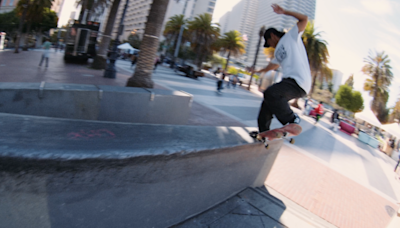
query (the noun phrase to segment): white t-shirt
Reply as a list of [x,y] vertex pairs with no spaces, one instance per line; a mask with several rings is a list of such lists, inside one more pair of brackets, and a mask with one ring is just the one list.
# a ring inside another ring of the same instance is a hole
[[283,78],[293,78],[302,89],[307,93],[311,90],[311,75],[310,68],[306,51],[301,37],[303,32],[299,33],[297,24],[295,26],[280,39],[275,50],[275,58],[271,62],[275,64],[279,64],[282,68]]

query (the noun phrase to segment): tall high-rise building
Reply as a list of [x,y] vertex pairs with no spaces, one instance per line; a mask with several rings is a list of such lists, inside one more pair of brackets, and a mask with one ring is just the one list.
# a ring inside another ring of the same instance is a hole
[[[130,34],[137,34],[141,37],[143,35],[148,16],[151,6],[152,0],[130,0],[129,3],[124,20],[124,31],[121,40],[125,39],[126,40]],[[170,0],[165,17],[164,22],[164,26],[168,19],[177,14],[182,14],[184,9],[185,1],[188,1],[187,7],[185,11],[185,18],[192,18],[197,15],[204,13],[208,13],[212,14],[215,6],[216,0]],[[119,25],[122,14],[126,1],[127,0],[122,0],[120,4],[113,32],[113,37],[115,37],[118,30]]]
[[239,31],[244,39],[244,42],[246,46],[246,54],[242,55],[243,59],[247,59],[247,54],[251,45],[251,40],[252,42],[251,36],[253,35],[253,31],[257,16],[257,9],[259,0],[242,0],[236,4],[231,10],[221,17],[219,23],[221,27],[221,34],[225,33],[229,31],[235,30]]
[[58,17],[60,17],[63,7],[64,3],[65,0],[54,0],[52,5],[51,10],[55,11],[56,12]]
[[4,13],[12,11],[16,6],[19,1],[20,0],[1,0],[0,7],[0,13]]
[[199,14],[208,13],[212,15],[213,14],[216,3],[217,0],[192,0],[190,1],[194,1],[194,6],[191,13],[192,17],[199,15]]
[[[263,25],[267,28],[272,27],[282,31],[288,31],[295,25],[297,20],[293,17],[284,15],[279,15],[273,12],[273,10],[271,6],[273,3],[277,3],[285,9],[298,12],[304,14],[308,16],[309,20],[314,20],[315,16],[316,0],[260,0],[258,4],[258,9],[256,22],[252,33],[250,45],[251,44],[248,50],[247,66],[251,66],[253,63],[257,47],[259,36],[259,30]],[[257,63],[257,67],[265,67],[269,61],[265,55],[263,51],[264,39],[262,38],[260,50],[258,56]]]

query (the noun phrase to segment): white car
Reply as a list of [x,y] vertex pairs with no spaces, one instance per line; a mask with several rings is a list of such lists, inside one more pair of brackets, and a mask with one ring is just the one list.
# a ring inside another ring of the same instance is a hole
[[[251,75],[244,74],[242,73],[238,73],[239,84],[241,85],[242,84],[249,84],[251,76]],[[256,83],[255,82],[255,79],[253,77],[252,84]]]

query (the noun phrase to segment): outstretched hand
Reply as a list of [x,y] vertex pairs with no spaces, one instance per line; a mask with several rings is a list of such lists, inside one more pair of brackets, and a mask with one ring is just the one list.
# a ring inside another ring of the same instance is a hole
[[280,14],[284,14],[285,10],[280,6],[277,4],[272,4],[271,6],[273,9],[275,13]]

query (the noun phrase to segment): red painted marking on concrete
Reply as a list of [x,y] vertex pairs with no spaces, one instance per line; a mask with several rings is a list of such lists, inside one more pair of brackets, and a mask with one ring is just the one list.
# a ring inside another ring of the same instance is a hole
[[78,132],[71,132],[67,134],[68,138],[73,139],[84,139],[103,138],[115,138],[116,136],[112,131],[105,129],[99,129],[97,130],[81,130]]

